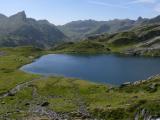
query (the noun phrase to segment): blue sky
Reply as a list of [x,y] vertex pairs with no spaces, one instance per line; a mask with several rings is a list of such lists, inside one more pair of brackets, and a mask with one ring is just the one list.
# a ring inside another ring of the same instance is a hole
[[8,16],[9,16],[23,10],[25,10],[26,13],[28,17],[32,17],[38,19],[46,19],[53,23],[57,25],[62,24],[64,24],[71,21],[88,19],[103,20],[109,20],[117,18],[123,19],[126,18],[135,19],[139,16],[150,18],[160,14],[160,0],[0,0],[0,13],[2,13]]

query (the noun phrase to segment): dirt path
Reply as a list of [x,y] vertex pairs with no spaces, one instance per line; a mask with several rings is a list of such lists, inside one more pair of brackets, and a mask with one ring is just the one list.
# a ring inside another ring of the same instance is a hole
[[79,116],[86,118],[90,117],[89,110],[88,112],[87,107],[84,100],[82,96],[80,96],[80,92],[78,86],[74,83],[74,79],[72,82],[71,80],[71,83],[73,87],[75,92],[74,91],[75,95],[75,101],[78,106],[78,108],[77,113],[81,115]]
[[[42,106],[43,103],[47,102],[47,100],[48,98],[43,96],[43,97],[38,94],[37,92],[37,88],[34,86],[32,86],[32,98],[35,99],[40,99],[38,100],[34,100],[33,104],[31,101],[30,106],[28,112],[28,114],[29,112],[31,116],[34,116],[36,114],[38,116],[44,116],[48,118],[50,120],[63,120],[61,117],[61,115],[57,113],[52,110],[51,110],[46,106]],[[58,81],[58,80],[54,83],[56,84]]]
[[8,96],[10,96],[14,95],[18,92],[27,87],[30,85],[32,85],[30,84],[34,81],[45,79],[48,77],[40,77],[42,78],[37,78],[27,82],[23,83],[20,84],[13,88],[7,92],[1,95],[0,94],[0,99],[2,99]]
[[[51,120],[62,120],[60,116],[60,115],[53,111],[48,109],[47,107],[41,105],[45,100],[44,99],[46,98],[42,99],[41,99],[42,97],[38,95],[37,90],[35,86],[32,86],[33,89],[32,92],[33,101],[30,102],[30,106],[28,112],[28,114],[29,112],[31,116],[35,116],[33,115],[35,114],[39,116],[45,116]],[[45,79],[48,77],[42,77],[40,78],[34,79],[32,80],[18,85],[12,89],[8,91],[8,92],[1,95],[0,94],[0,99],[2,99],[8,96],[10,96],[14,95],[20,91],[28,87],[32,84],[32,82]],[[36,99],[34,98],[40,99],[41,103],[41,104],[37,105],[39,104],[36,104],[34,99]],[[47,98],[46,99],[47,101]]]
[[[46,117],[50,120],[66,120],[64,119],[68,118],[68,114],[62,113],[64,114],[58,113],[57,113],[54,111],[49,109],[47,105],[45,106],[41,105],[46,102],[47,102],[48,98],[44,96],[40,96],[37,91],[37,88],[34,86],[32,86],[32,83],[35,81],[46,79],[48,77],[43,77],[35,79],[34,79],[30,81],[23,83],[20,84],[16,86],[12,89],[5,93],[1,95],[0,94],[0,99],[2,99],[8,96],[10,96],[14,95],[20,91],[28,87],[32,87],[32,96],[33,100],[32,100],[27,104],[29,104],[29,108],[27,112],[30,115],[27,117],[32,117],[36,116],[41,117]],[[89,111],[88,113],[87,107],[83,99],[80,95],[80,92],[78,86],[73,82],[75,81],[71,81],[71,83],[74,89],[75,98],[74,101],[77,104],[78,108],[76,114],[81,116],[79,117],[81,118],[83,117],[88,118],[90,116]],[[56,84],[59,80],[58,80],[54,83]]]
[[31,105],[29,111],[29,113],[33,114],[37,114],[39,116],[45,116],[49,118],[51,120],[56,120],[54,119],[58,120],[62,120],[60,116],[60,115],[53,111],[48,109],[49,108],[43,107],[40,105]]

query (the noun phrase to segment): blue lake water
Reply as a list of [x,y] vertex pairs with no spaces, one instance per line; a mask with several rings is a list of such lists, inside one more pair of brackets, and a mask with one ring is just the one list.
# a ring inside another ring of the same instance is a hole
[[67,77],[79,78],[85,80],[87,80],[100,83],[106,83],[110,84],[119,85],[125,82],[131,82],[148,78],[149,77],[160,73],[160,58],[135,57],[128,57],[112,55],[76,55],[56,54],[50,54],[41,57],[34,62],[30,64],[24,66],[20,69],[26,72],[39,74],[44,75],[59,75]]

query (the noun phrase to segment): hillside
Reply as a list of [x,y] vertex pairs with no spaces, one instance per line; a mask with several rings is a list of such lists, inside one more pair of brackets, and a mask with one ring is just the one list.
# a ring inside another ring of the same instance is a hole
[[67,40],[67,38],[62,32],[58,30],[56,26],[50,23],[46,20],[41,20],[37,21],[37,20],[31,18],[27,18],[25,12],[23,11],[9,17],[7,17],[4,15],[0,14],[0,47],[5,46],[13,46],[30,45],[34,45],[32,46],[47,48],[52,46],[65,40]]
[[78,53],[119,53],[133,55],[140,55],[155,56],[159,56],[160,54],[160,39],[159,41],[160,35],[160,24],[149,24],[147,25],[139,26],[127,31],[123,32],[116,33],[112,34],[105,34],[93,36],[88,37],[88,39],[73,43],[73,42],[68,43],[64,44],[58,46],[53,48],[55,50],[58,52]]
[[107,21],[103,21],[87,20],[74,21],[61,26],[59,26],[57,27],[73,40],[78,40],[86,38],[86,37],[98,34],[108,33],[110,34],[124,31],[129,30],[136,27],[143,26],[141,25],[155,24],[160,22],[160,16],[157,16],[157,17],[149,19],[140,17],[136,20],[124,19],[116,19]]
[[38,47],[45,48],[49,48],[58,44],[68,41],[78,41],[82,39],[86,39],[88,37],[95,36],[106,33],[111,34],[115,34],[119,32],[122,32],[137,28],[142,26],[156,24],[160,23],[160,16],[150,19],[139,17],[137,20],[123,19],[124,20],[116,19],[108,21],[83,20],[75,21],[74,21],[61,26],[56,26],[50,23],[46,20],[36,20],[31,18],[27,18],[25,12],[23,11],[9,17],[6,16],[2,14],[0,14],[0,47],[6,46],[9,47],[28,45],[32,45]]
[[75,79],[59,77],[45,77],[37,75],[29,74],[22,72],[18,68],[23,65],[31,62],[37,57],[44,54],[50,53],[55,51],[44,51],[30,47],[23,47],[19,48],[0,48],[0,81],[0,119],[4,120],[5,119],[18,120],[29,119],[27,120],[41,119],[50,120],[55,119],[59,120],[68,119],[81,119],[79,120],[92,119],[122,120],[131,119],[148,119],[150,118],[155,119],[159,117],[160,113],[160,103],[159,99],[160,89],[160,76],[158,75],[145,80],[126,85],[125,84],[119,87],[117,87],[92,83],[86,81]]
[[74,21],[61,26],[58,26],[59,29],[71,39],[74,41],[78,41],[79,39],[83,39],[85,36],[85,34],[89,33],[97,29],[99,26],[104,24],[106,22],[102,21],[88,20],[81,21],[83,20],[78,20],[80,21]]

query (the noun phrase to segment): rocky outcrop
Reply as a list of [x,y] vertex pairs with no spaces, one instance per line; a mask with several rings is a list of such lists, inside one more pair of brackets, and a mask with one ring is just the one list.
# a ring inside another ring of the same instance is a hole
[[55,45],[63,42],[69,39],[68,38],[68,37],[63,34],[56,26],[50,23],[46,20],[36,20],[31,18],[27,18],[27,17],[24,11],[23,11],[9,17],[0,16],[0,47],[6,47],[25,46],[33,46],[43,48],[49,48]]
[[[153,76],[152,76],[145,80],[140,80],[133,82],[127,82],[122,84],[121,87],[131,86],[134,85],[134,86],[137,85],[142,84],[146,82],[151,82],[149,81],[157,78],[160,78],[160,74],[158,74]],[[154,89],[155,88],[157,84],[154,84],[154,83],[149,86],[152,90],[152,87]]]
[[140,110],[140,111],[136,113],[134,120],[159,120],[160,118],[160,116],[155,116],[151,115],[151,113],[145,109],[144,109]]

